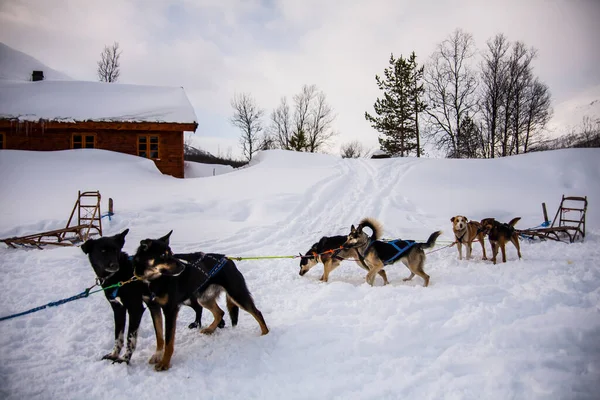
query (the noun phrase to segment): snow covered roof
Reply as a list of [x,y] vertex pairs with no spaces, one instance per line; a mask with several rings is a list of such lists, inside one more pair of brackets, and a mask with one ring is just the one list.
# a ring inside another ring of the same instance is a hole
[[24,82],[0,80],[0,119],[9,119],[23,121],[33,121],[80,122],[84,121],[101,122],[141,122],[194,124],[197,120],[194,110],[182,87],[170,87],[148,86],[82,81],[50,81]]

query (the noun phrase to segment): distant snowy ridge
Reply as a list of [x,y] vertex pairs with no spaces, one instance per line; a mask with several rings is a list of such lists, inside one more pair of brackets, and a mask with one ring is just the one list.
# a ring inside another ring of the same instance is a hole
[[584,123],[584,119],[589,118],[592,124],[600,123],[600,84],[581,93],[571,100],[554,105],[555,114],[548,125],[548,130],[551,135],[555,137],[575,132],[581,131]]

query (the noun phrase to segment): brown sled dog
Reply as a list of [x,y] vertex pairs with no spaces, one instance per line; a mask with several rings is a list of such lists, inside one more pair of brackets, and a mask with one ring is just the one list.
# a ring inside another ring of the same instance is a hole
[[476,238],[480,242],[483,254],[483,260],[487,260],[486,252],[484,244],[484,233],[480,229],[480,223],[476,221],[469,221],[467,217],[458,215],[451,218],[452,225],[459,256],[459,260],[462,260],[462,245],[464,244],[466,248],[466,258],[467,260],[471,259],[473,242]]
[[[423,250],[433,247],[437,239],[441,235],[441,231],[437,231],[431,234],[426,243],[416,243],[412,241],[397,240],[391,241],[382,241],[378,239],[381,237],[381,225],[373,219],[369,218],[364,218],[356,228],[352,225],[350,234],[348,236],[344,247],[356,248],[369,269],[365,280],[372,286],[376,275],[386,265],[401,261],[412,272],[408,278],[402,279],[405,281],[411,280],[416,274],[423,278],[425,287],[429,285],[430,276],[425,273],[423,268],[425,263],[426,256]],[[371,237],[362,230],[366,227],[370,228],[372,232]]]
[[509,223],[501,223],[492,218],[486,218],[481,220],[481,225],[480,230],[482,233],[487,235],[492,247],[492,260],[495,265],[498,252],[498,248],[500,248],[502,252],[502,261],[506,263],[506,252],[505,247],[507,242],[512,242],[517,250],[519,260],[521,257],[520,246],[517,232],[515,230],[514,226],[521,218],[517,217],[512,219]]
[[[301,258],[300,263],[300,270],[299,275],[303,277],[309,270],[320,262],[324,265],[324,272],[320,279],[322,282],[328,282],[329,274],[340,265],[341,261],[348,259],[354,259],[359,266],[369,272],[367,265],[360,260],[360,256],[355,248],[342,248],[347,239],[347,236],[339,236],[322,237],[319,242],[314,243],[308,251],[304,255],[300,254]],[[384,268],[377,273],[384,279],[384,285],[389,283]]]

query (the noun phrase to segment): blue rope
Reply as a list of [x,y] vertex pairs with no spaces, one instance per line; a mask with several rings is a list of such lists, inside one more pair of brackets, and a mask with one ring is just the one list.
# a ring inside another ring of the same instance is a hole
[[112,216],[115,214],[111,212],[109,212],[105,213],[105,214],[101,216],[101,218],[108,217],[110,222],[111,220],[111,216]]
[[3,317],[0,318],[0,321],[2,321],[29,314],[42,310],[48,307],[58,306],[62,304],[83,298],[88,297],[90,293],[90,287],[84,291],[74,296],[49,303],[23,312]]
[[550,221],[544,221],[543,223],[533,228],[529,228],[528,230],[531,230],[539,228],[544,228],[550,226]]
[[[550,226],[550,221],[544,221],[543,223],[535,227],[527,229],[525,231],[538,229],[539,228],[545,228]],[[535,241],[535,237],[531,235],[527,235],[527,233],[520,233],[520,235],[519,236],[525,239],[527,239],[531,241]]]

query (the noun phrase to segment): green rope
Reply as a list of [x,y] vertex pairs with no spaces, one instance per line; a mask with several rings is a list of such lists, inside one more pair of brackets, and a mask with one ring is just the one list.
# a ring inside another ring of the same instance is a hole
[[[241,257],[225,256],[227,258],[234,261],[251,260],[274,259],[291,259],[305,257],[309,256],[295,255],[290,255],[288,256],[259,256],[245,257]],[[446,240],[436,240],[436,247],[446,244],[448,244],[443,247],[450,247],[450,245],[454,243],[454,241]],[[329,252],[323,252],[319,255],[324,254]]]
[[237,261],[248,260],[272,259],[291,259],[301,257],[298,255],[294,255],[290,256],[265,256],[245,257],[234,257],[226,256],[228,259]]

